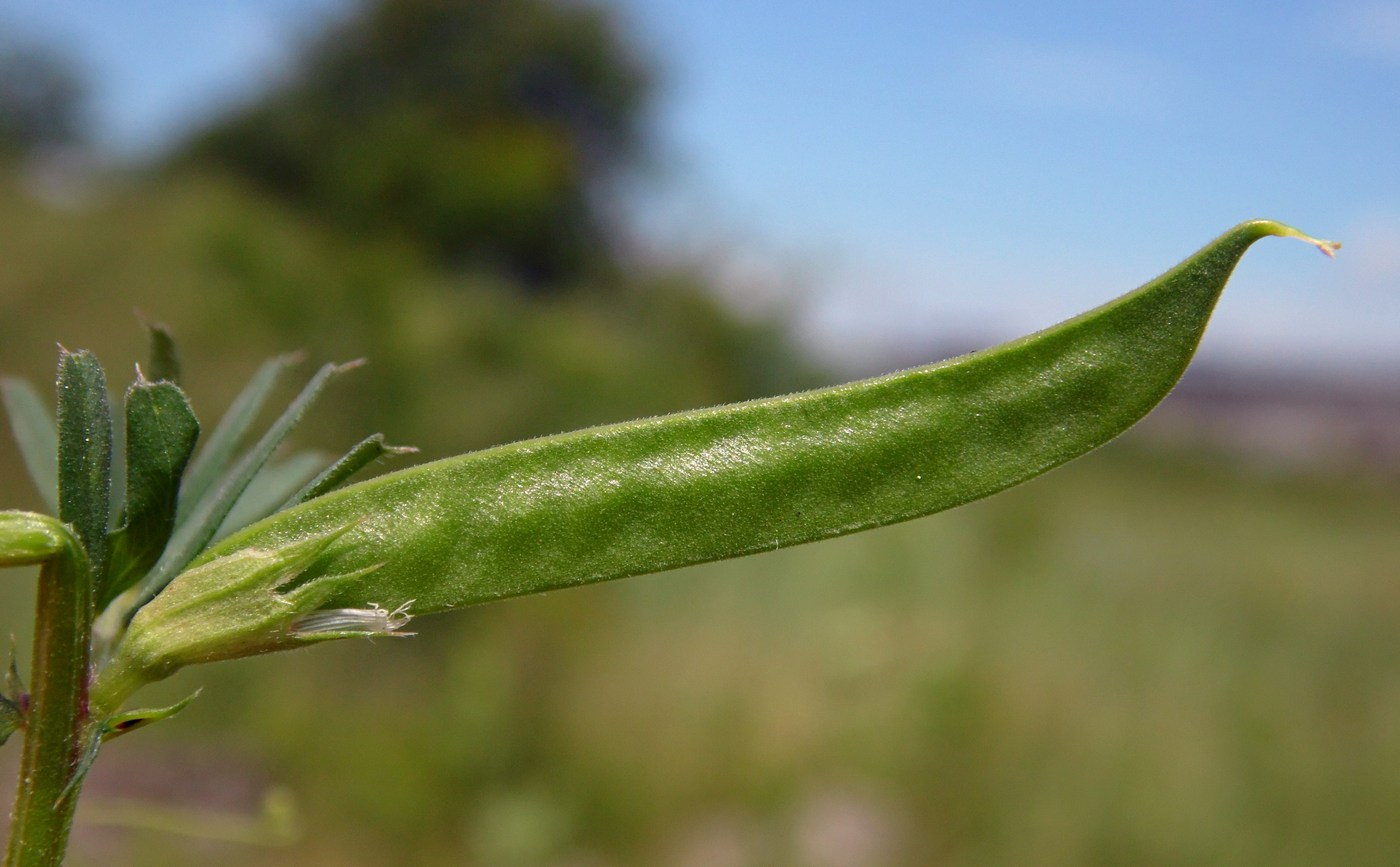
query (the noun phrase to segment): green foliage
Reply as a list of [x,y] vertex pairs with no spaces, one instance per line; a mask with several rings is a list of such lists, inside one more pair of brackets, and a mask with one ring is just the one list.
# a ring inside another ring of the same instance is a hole
[[[361,441],[340,459],[318,474],[282,504],[278,511],[303,503],[327,493],[344,484],[356,473],[387,456],[409,454],[417,451],[411,447],[396,447],[387,445],[382,434],[375,434]],[[247,521],[239,524],[241,526],[252,521]]]
[[57,450],[59,519],[75,528],[96,576],[105,574],[109,544],[108,533],[111,510],[112,444],[113,426],[106,388],[105,375],[95,356],[86,351],[73,353],[61,349],[57,382],[57,412],[58,444]]
[[[352,366],[328,364],[322,367],[287,409],[252,447],[235,461],[231,453],[215,457],[214,474],[219,480],[217,484],[191,503],[188,512],[181,516],[176,531],[154,565],[145,576],[137,589],[137,605],[142,604],[152,598],[212,540],[255,479],[264,469],[276,449],[301,420],[327,383]],[[272,503],[280,502],[280,497],[274,495]],[[301,482],[293,481],[293,488]]]
[[125,469],[125,502],[121,524],[110,536],[113,562],[121,566],[107,574],[97,588],[97,605],[104,607],[154,567],[174,530],[180,482],[199,433],[199,424],[183,392],[172,382],[149,382],[140,376],[126,394]]
[[206,500],[206,496],[232,464],[248,433],[280,378],[296,361],[295,356],[279,356],[263,363],[217,424],[198,456],[191,464],[188,476],[181,488],[183,510],[187,513],[198,504]]
[[610,234],[605,195],[611,182],[638,154],[649,77],[607,12],[597,5],[546,0],[375,0],[310,46],[293,79],[236,115],[213,125],[190,142],[179,159],[218,165],[252,181],[357,237],[395,236],[421,247],[441,262],[497,268],[537,290],[556,289],[608,263]]
[[[137,332],[110,324],[130,320],[132,307],[158,312],[201,359],[180,380],[210,429],[253,368],[268,357],[300,346],[318,358],[370,358],[354,376],[355,400],[328,404],[306,423],[308,440],[347,450],[357,435],[381,429],[391,419],[390,442],[402,441],[408,431],[428,458],[621,418],[663,413],[807,387],[819,381],[796,355],[780,321],[741,322],[712,297],[699,268],[682,264],[618,276],[606,290],[584,282],[565,297],[528,301],[506,283],[478,272],[447,274],[387,239],[353,243],[254,192],[205,175],[179,174],[112,190],[86,210],[57,212],[38,206],[0,174],[0,253],[0,350],[7,373],[24,372],[32,382],[49,372],[34,359],[50,357],[54,334],[108,358],[140,357],[148,352]],[[184,490],[203,487],[190,468]],[[22,452],[52,459],[52,448]]]

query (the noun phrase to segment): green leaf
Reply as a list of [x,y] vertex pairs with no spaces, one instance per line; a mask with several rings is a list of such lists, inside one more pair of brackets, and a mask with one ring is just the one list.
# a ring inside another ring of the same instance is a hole
[[291,492],[301,488],[324,467],[328,457],[323,452],[309,450],[298,452],[258,473],[244,492],[215,535],[216,540],[271,514],[283,503]]
[[228,471],[243,440],[283,373],[300,360],[300,355],[284,355],[269,360],[262,365],[219,422],[191,463],[186,480],[182,486],[180,507],[177,522],[181,524],[196,504],[203,500],[215,483]]
[[57,429],[53,415],[35,390],[26,381],[9,377],[0,377],[0,390],[13,433],[28,472],[46,508],[55,514],[58,510]]
[[224,479],[193,508],[187,520],[178,527],[157,564],[139,585],[141,589],[136,600],[138,606],[155,595],[208,544],[253,479],[264,466],[278,446],[300,421],[328,382],[336,376],[358,366],[359,361],[342,365],[326,364],[312,379],[293,402],[258,442],[228,473]]
[[99,753],[104,738],[100,736],[93,736],[82,742],[77,762],[69,774],[65,784],[58,794],[55,805],[61,807],[70,797],[74,796],[94,764]]
[[174,528],[180,481],[199,434],[198,422],[182,390],[172,382],[151,382],[139,377],[126,394],[126,503],[122,527],[112,534],[109,573],[106,580],[98,586],[98,605],[100,609],[144,575],[159,559]]
[[337,462],[328,467],[282,504],[280,509],[286,509],[327,493],[337,488],[362,469],[382,457],[416,453],[418,449],[411,447],[396,447],[386,445],[383,434],[374,434],[359,443]]
[[167,382],[179,384],[181,372],[181,363],[173,337],[166,326],[160,323],[146,323],[150,340],[148,378],[154,382]]
[[104,723],[101,738],[103,742],[154,723],[169,719],[183,710],[198,697],[201,691],[197,691],[174,705],[162,708],[150,708],[127,711],[111,717]]
[[106,539],[109,526],[111,494],[112,424],[103,370],[95,357],[88,351],[71,352],[61,349],[57,387],[58,471],[59,517],[75,529],[86,550],[94,576],[103,574],[106,562]]
[[1169,392],[1187,366],[1229,275],[1247,248],[1265,235],[1305,236],[1276,222],[1258,221],[1239,225],[1166,274],[1132,293],[1035,335],[949,361],[831,388],[530,440],[392,473],[317,498],[238,533],[199,557],[196,567],[242,551],[273,550],[344,528],[304,577],[373,569],[340,584],[324,603],[327,607],[399,606],[412,599],[421,613],[699,563],[832,537],[952,508],[1036,476],[1108,441],[1135,423]]

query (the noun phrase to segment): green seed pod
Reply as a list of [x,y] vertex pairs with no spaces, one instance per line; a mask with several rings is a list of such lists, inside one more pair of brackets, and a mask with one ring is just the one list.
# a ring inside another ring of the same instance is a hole
[[[1107,304],[1031,336],[953,360],[835,387],[544,437],[423,465],[323,495],[249,527],[205,552],[148,607],[155,608],[191,576],[234,558],[285,551],[309,539],[324,540],[293,584],[323,587],[318,605],[331,612],[302,624],[340,623],[344,608],[381,616],[412,600],[415,615],[508,597],[646,573],[838,536],[951,508],[1022,482],[1103,444],[1135,423],[1172,389],[1193,354],[1220,293],[1240,257],[1253,242],[1270,234],[1304,238],[1330,253],[1336,245],[1317,241],[1273,221],[1240,224],[1161,277]],[[290,642],[317,634],[286,627]]]
[[344,574],[382,563],[382,568],[341,586],[327,602],[337,607],[394,606],[413,598],[420,614],[501,598],[639,574],[813,541],[933,513],[982,497],[1031,478],[1105,443],[1142,417],[1173,388],[1194,352],[1225,282],[1249,245],[1268,235],[1307,236],[1273,221],[1240,224],[1164,275],[1128,295],[1039,333],[959,359],[830,388],[534,439],[407,469],[331,493],[255,525],[202,556],[197,564],[247,548],[270,548],[352,526],[327,547],[318,569]]

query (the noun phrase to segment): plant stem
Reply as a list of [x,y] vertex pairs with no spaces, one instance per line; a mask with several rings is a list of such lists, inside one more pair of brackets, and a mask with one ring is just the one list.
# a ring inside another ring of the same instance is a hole
[[100,735],[89,723],[88,704],[91,629],[93,616],[92,577],[88,562],[79,550],[71,549],[43,563],[39,578],[29,709],[18,787],[5,863],[6,867],[56,867],[62,863],[78,797],[80,761],[91,738]]

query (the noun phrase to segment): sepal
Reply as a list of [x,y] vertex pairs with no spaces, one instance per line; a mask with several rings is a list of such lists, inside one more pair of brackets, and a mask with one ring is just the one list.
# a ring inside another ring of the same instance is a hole
[[168,719],[182,711],[198,697],[200,690],[199,690],[177,703],[167,707],[138,709],[117,714],[107,719],[102,726],[101,740],[104,742],[156,722]]
[[108,667],[102,672],[93,688],[94,703],[111,713],[139,686],[164,678],[185,665],[256,655],[338,638],[396,634],[408,617],[401,604],[378,630],[366,626],[332,631],[309,631],[299,626],[346,583],[363,577],[379,565],[338,573],[325,573],[318,568],[328,547],[354,525],[349,525],[272,549],[245,549],[184,572],[135,614]]
[[12,734],[24,728],[26,724],[26,714],[20,701],[0,693],[0,746],[3,746]]

